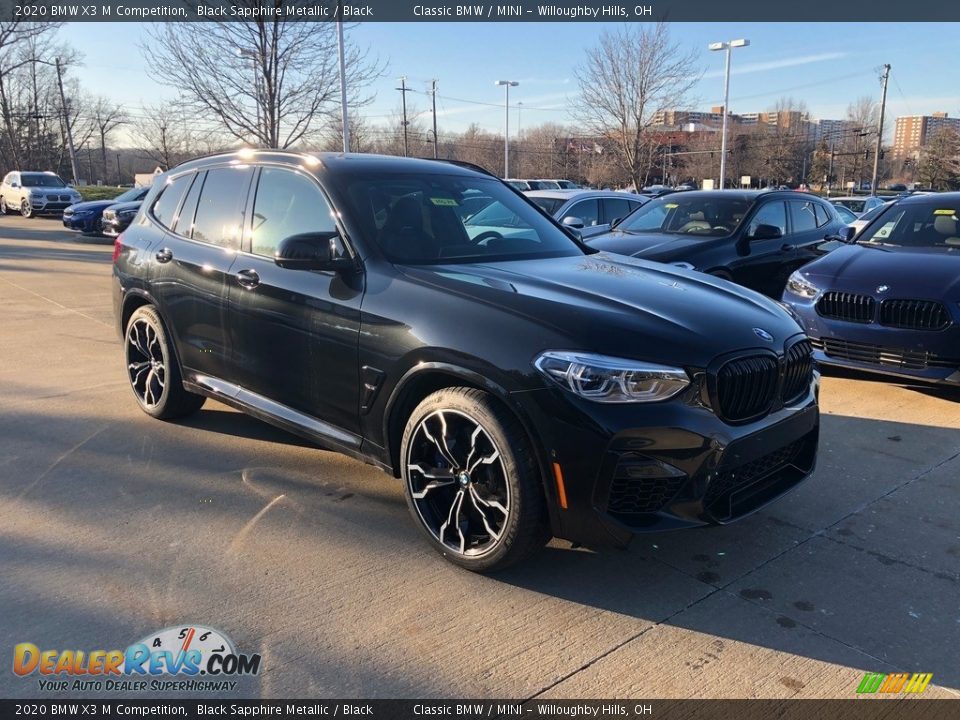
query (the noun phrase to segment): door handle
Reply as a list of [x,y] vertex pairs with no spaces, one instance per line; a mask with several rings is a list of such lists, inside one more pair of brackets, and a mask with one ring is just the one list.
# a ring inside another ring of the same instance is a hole
[[155,257],[158,262],[163,263],[167,263],[173,259],[173,252],[168,248],[163,248],[156,253]]
[[237,282],[243,287],[249,289],[255,289],[260,283],[260,277],[256,271],[252,269],[240,270],[236,275]]
[[786,243],[781,246],[780,250],[783,252],[789,252],[795,250],[795,246],[788,243]]

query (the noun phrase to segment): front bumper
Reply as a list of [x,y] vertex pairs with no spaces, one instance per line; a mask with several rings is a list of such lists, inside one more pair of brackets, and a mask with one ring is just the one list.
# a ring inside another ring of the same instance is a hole
[[31,197],[27,199],[32,209],[35,214],[45,214],[61,212],[77,201],[72,200],[68,201],[52,201],[45,199]]
[[[583,400],[561,389],[545,389],[525,393],[524,404],[539,437],[549,478],[546,486],[554,535],[586,545],[626,544],[635,533],[729,523],[754,512],[795,487],[814,470],[819,434],[818,378],[816,374],[808,392],[793,403],[751,423],[731,426],[698,401],[699,391],[694,387],[668,402],[652,404],[603,405]],[[562,507],[557,484],[557,465],[563,480],[567,508]]]
[[81,216],[69,216],[63,215],[62,222],[65,228],[85,233],[100,232],[100,222],[99,217],[95,215]]
[[127,218],[118,217],[107,219],[101,219],[99,225],[101,234],[111,237],[116,237],[121,233],[131,224],[133,217]]
[[785,292],[782,301],[791,308],[810,339],[814,349],[814,358],[820,364],[951,386],[960,386],[960,325],[956,320],[943,330],[912,330],[881,325],[875,322],[858,323],[822,317],[816,310],[816,299],[810,300]]

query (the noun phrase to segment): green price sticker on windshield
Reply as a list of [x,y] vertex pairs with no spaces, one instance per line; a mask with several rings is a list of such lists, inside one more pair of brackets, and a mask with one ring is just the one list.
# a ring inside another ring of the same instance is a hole
[[451,198],[437,198],[433,197],[429,199],[435,206],[446,207],[457,207],[458,205],[457,201]]

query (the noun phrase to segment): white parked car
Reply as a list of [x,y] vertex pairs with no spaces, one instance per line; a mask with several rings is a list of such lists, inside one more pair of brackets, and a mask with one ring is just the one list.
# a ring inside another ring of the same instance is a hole
[[840,205],[847,208],[859,217],[877,207],[883,206],[885,202],[882,198],[875,196],[847,196],[845,197],[839,197],[829,198],[829,202],[835,205]]
[[0,214],[18,212],[24,217],[28,218],[41,213],[60,212],[70,205],[81,201],[82,197],[79,192],[67,185],[59,176],[52,172],[26,171],[14,171],[7,173],[0,185]]

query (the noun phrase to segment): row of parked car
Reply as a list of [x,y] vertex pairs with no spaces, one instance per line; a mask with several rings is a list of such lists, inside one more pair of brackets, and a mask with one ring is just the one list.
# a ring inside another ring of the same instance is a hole
[[28,219],[37,215],[62,213],[62,220],[65,227],[79,231],[85,235],[101,235],[117,237],[132,221],[149,189],[148,187],[129,189],[113,199],[84,201],[80,193],[66,183],[55,173],[47,171],[13,171],[6,174],[0,184],[0,214],[15,212]]

